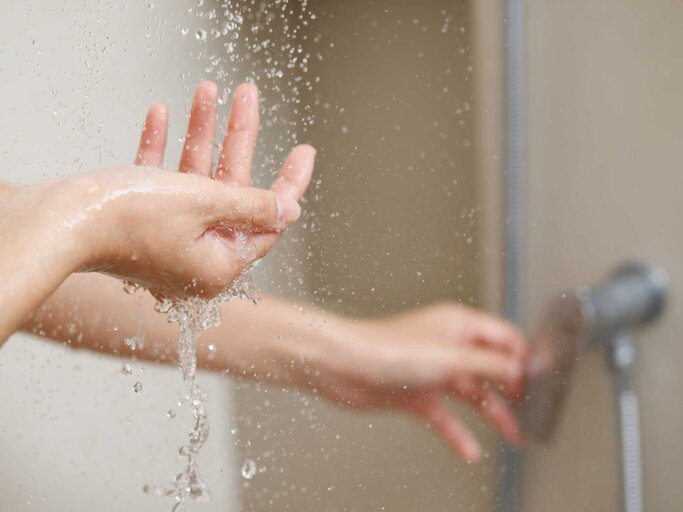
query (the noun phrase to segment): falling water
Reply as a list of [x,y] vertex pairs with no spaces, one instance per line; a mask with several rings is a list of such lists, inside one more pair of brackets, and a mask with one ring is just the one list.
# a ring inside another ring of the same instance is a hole
[[[257,0],[224,0],[212,3],[196,0],[196,5],[187,8],[186,24],[178,26],[180,36],[195,39],[196,49],[190,55],[206,63],[204,78],[213,78],[220,85],[218,103],[225,106],[239,82],[254,82],[269,100],[267,108],[262,108],[265,130],[274,151],[264,157],[261,164],[264,171],[278,168],[286,151],[297,143],[298,135],[314,124],[311,109],[302,105],[301,92],[311,91],[320,78],[310,76],[309,67],[312,60],[322,59],[321,51],[312,50],[320,45],[321,35],[308,31],[316,16],[309,8],[309,0],[275,0],[268,2]],[[220,323],[220,304],[235,299],[258,301],[249,273],[244,273],[226,292],[211,300],[193,298],[180,301],[167,300],[157,303],[155,310],[168,315],[168,321],[179,325],[179,365],[187,393],[181,402],[188,403],[192,412],[192,425],[186,444],[180,447],[179,454],[184,464],[169,487],[144,486],[145,493],[175,498],[174,512],[182,511],[187,500],[210,501],[210,494],[198,471],[197,457],[209,434],[210,426],[207,415],[207,395],[197,384],[195,378],[197,364],[196,347],[202,333]],[[242,468],[242,476],[248,480],[258,471],[252,461]],[[138,286],[129,282],[125,290],[133,294]],[[216,345],[210,345],[208,358],[215,356]],[[167,416],[174,419],[176,411],[169,410]],[[307,49],[301,43],[308,38]],[[155,10],[154,4],[150,4],[151,12]]]
[[[197,342],[204,331],[220,324],[220,304],[236,299],[249,300],[258,305],[259,299],[253,286],[250,272],[244,272],[232,285],[229,289],[213,299],[192,298],[180,300],[163,300],[154,305],[157,312],[167,314],[169,322],[178,324],[180,329],[178,350],[179,366],[187,392],[182,401],[190,404],[192,415],[192,423],[187,442],[180,447],[179,455],[183,461],[182,468],[175,476],[171,486],[164,488],[148,485],[143,488],[145,492],[152,495],[172,497],[176,502],[173,511],[178,512],[184,510],[184,506],[188,499],[206,503],[211,500],[210,492],[200,475],[197,462],[198,456],[210,433],[210,425],[207,412],[207,394],[198,385],[196,381],[197,358],[196,354]],[[169,411],[169,417],[175,417],[175,412]]]

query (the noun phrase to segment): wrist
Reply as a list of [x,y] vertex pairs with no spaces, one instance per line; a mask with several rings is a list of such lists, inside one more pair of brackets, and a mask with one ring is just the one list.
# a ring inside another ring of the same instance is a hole
[[[69,177],[53,184],[50,193],[50,206],[54,214],[49,222],[61,240],[65,258],[73,268],[73,271],[103,271],[113,265],[118,259],[112,247],[116,246],[113,234],[120,220],[117,209],[107,208],[112,192],[112,184],[99,179],[99,172],[90,172]],[[110,174],[116,176],[115,169]]]
[[0,305],[5,313],[0,324],[0,343],[26,321],[35,308],[52,295],[68,276],[80,267],[82,259],[81,246],[75,234],[66,229],[62,222],[64,218],[53,185],[43,184],[23,188],[0,205],[0,240],[3,250],[0,254],[0,280],[2,284],[0,292]]
[[1,225],[0,230],[3,238],[17,248],[24,266],[46,267],[50,274],[67,275],[78,270],[86,261],[86,244],[81,230],[76,229],[68,222],[73,215],[69,212],[77,210],[72,199],[73,195],[59,182],[28,186],[20,189],[2,203]]

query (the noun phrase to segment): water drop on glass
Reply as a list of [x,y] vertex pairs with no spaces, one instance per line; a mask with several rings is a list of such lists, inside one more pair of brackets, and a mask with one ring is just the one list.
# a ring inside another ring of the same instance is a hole
[[241,472],[242,477],[246,479],[251,479],[255,476],[257,469],[256,463],[251,459],[246,459],[242,467]]
[[217,350],[217,348],[216,344],[212,343],[208,345],[207,348],[209,352],[208,358],[211,359],[216,356],[215,355]]
[[130,364],[126,362],[122,363],[121,372],[124,375],[131,375],[132,373],[132,368]]
[[133,389],[136,394],[140,394],[142,391],[142,387],[143,389],[142,383],[138,381],[133,385]]

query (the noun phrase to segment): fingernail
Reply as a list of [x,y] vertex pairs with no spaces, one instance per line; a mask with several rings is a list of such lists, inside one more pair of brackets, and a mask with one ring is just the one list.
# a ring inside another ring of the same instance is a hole
[[277,196],[278,220],[281,225],[285,226],[297,221],[301,213],[301,208],[297,201],[288,196],[279,195]]

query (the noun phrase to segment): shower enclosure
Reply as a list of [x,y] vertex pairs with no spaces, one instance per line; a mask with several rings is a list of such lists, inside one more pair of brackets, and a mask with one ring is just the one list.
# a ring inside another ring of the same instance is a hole
[[[555,2],[525,1],[526,134],[526,296],[527,324],[532,325],[540,316],[544,306],[553,294],[576,285],[598,281],[624,261],[648,261],[666,268],[670,277],[670,303],[662,319],[637,337],[637,362],[632,370],[640,400],[644,510],[677,510],[683,498],[676,483],[675,469],[682,454],[674,440],[676,427],[683,419],[683,410],[671,399],[682,385],[677,367],[682,351],[675,334],[681,328],[676,294],[682,283],[680,258],[683,240],[676,226],[683,210],[676,191],[682,183],[676,170],[677,149],[683,128],[683,102],[676,92],[683,84],[683,68],[676,60],[674,47],[680,44],[683,15],[677,2],[644,3],[640,2]],[[580,356],[569,390],[555,441],[548,446],[530,444],[525,451],[519,510],[622,510],[619,454],[621,441],[614,426],[618,424],[609,373],[604,368],[604,353]]]
[[[262,154],[272,154],[288,136],[319,147],[319,164],[299,230],[258,268],[259,288],[362,318],[385,315],[448,299],[512,317],[529,335],[557,293],[600,282],[625,261],[646,262],[667,269],[669,290],[665,312],[646,330],[635,332],[636,363],[628,369],[639,401],[643,511],[683,510],[680,478],[683,376],[679,290],[683,290],[683,246],[680,151],[683,134],[683,8],[680,1],[544,0],[277,0],[291,7],[279,24],[295,19],[304,4],[317,15],[298,35],[309,69],[307,81],[277,82],[286,92],[297,88],[298,99],[267,113],[274,118],[296,120],[290,134],[264,116]],[[558,421],[548,444],[530,440],[520,453],[510,453],[467,407],[452,406],[484,443],[482,463],[472,466],[457,460],[423,424],[395,411],[368,413],[340,409],[304,392],[204,375],[213,427],[204,468],[215,502],[193,505],[192,511],[318,510],[322,512],[432,511],[617,512],[623,508],[614,386],[602,351],[578,351]],[[216,60],[227,48],[204,29],[226,6],[222,0],[171,0],[167,2],[54,2],[40,0],[0,4],[0,120],[2,179],[21,183],[62,176],[78,169],[131,161],[142,113],[151,101],[167,101],[174,107],[169,161],[177,157],[191,86],[201,79],[216,79]],[[168,511],[168,503],[143,496],[140,489],[151,478],[164,482],[175,460],[169,448],[177,445],[180,426],[165,417],[181,390],[175,369],[144,365],[144,393],[135,397],[116,360],[45,345],[36,339],[18,335],[0,350],[0,447],[10,463],[0,466],[0,503],[12,512],[90,509]],[[246,481],[239,472],[247,458],[264,470]],[[228,78],[244,79],[254,60],[244,59]],[[279,92],[265,87],[264,105],[280,104]],[[262,2],[230,0],[246,9]]]

